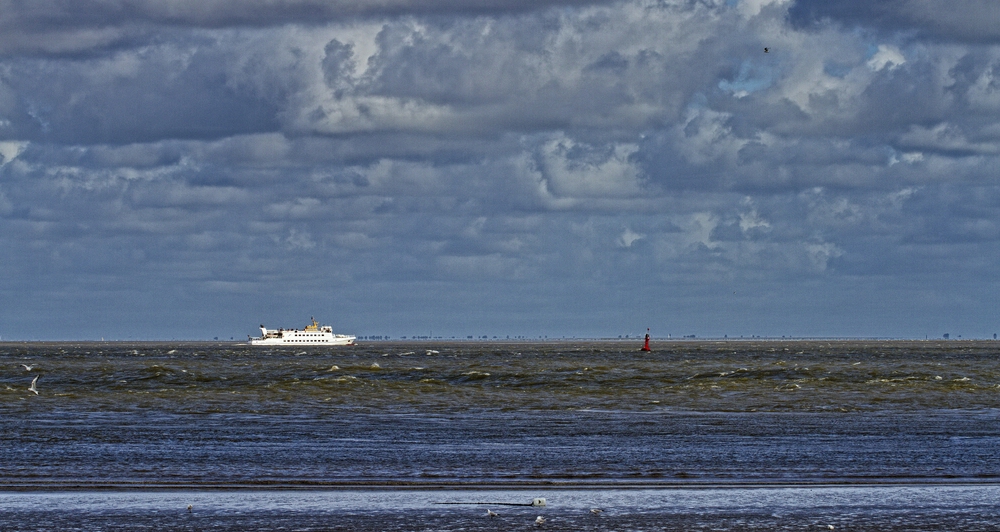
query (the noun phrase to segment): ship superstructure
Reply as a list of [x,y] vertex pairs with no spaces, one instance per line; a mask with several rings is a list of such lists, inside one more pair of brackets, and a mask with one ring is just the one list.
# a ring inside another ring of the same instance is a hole
[[264,325],[260,325],[261,337],[250,337],[250,345],[314,345],[339,346],[354,345],[356,337],[351,335],[339,334],[334,334],[331,326],[320,326],[313,317],[311,324],[301,329],[267,329]]

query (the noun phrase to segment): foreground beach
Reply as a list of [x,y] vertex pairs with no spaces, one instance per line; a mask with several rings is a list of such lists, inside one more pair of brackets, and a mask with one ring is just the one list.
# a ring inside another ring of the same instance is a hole
[[[1000,509],[996,504],[1000,491],[996,485],[957,486],[840,486],[679,489],[620,489],[444,490],[172,491],[0,493],[0,526],[5,530],[258,530],[425,530],[458,531],[533,530],[847,530],[886,531],[940,530],[983,531],[1000,529]],[[543,494],[547,502],[545,507],[513,506],[502,503],[523,503]],[[545,523],[536,525],[537,516],[543,516]],[[489,518],[487,509],[498,514]]]

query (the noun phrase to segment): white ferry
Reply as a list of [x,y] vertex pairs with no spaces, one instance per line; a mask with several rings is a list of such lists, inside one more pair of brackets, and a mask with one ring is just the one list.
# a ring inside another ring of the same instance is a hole
[[331,326],[320,326],[313,317],[312,323],[301,330],[295,329],[284,329],[270,330],[260,325],[261,337],[250,337],[250,345],[314,345],[341,346],[354,345],[356,338],[355,336],[340,334],[333,334]]

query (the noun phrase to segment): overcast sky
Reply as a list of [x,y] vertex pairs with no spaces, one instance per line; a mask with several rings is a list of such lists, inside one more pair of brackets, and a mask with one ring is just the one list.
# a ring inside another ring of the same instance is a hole
[[142,0],[0,1],[0,336],[3,340],[244,338],[258,327],[302,327],[312,316],[344,333],[393,336],[641,336],[649,326],[654,336],[788,336],[994,337],[1000,326],[1000,2],[969,0],[644,0],[615,2],[568,0]]

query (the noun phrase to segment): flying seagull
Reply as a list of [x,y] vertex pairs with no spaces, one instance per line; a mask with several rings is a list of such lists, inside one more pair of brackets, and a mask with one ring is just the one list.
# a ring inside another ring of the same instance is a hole
[[38,376],[35,376],[31,383],[30,387],[27,389],[32,392],[36,395],[38,395],[38,392],[36,388],[36,381],[38,380]]
[[25,369],[27,371],[31,371],[35,366],[36,365],[31,365],[21,364]]
[[767,47],[764,48],[764,53],[769,53],[769,48]]

